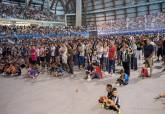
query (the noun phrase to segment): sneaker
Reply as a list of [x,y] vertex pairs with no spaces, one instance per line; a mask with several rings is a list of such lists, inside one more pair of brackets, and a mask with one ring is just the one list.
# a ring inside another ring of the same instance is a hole
[[121,114],[120,109],[117,113],[117,114]]
[[115,85],[120,86],[119,82],[118,84]]

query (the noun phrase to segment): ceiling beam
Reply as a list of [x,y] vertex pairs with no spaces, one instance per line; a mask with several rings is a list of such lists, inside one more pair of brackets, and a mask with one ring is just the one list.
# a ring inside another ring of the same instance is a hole
[[[105,10],[105,0],[102,0],[103,9]],[[106,22],[106,12],[104,12],[104,19]]]
[[52,9],[54,5],[57,0],[53,0],[51,4],[50,9]]
[[[93,8],[92,6],[93,10],[95,10],[95,2],[96,4],[95,0],[92,0],[92,4]],[[96,14],[94,14],[94,25],[96,25],[97,24],[96,19]]]
[[65,14],[67,10],[65,6],[66,5],[64,1],[62,0],[60,0],[63,7]]
[[[68,11],[69,10],[69,6],[71,2],[72,1],[74,0],[68,0],[65,6],[66,10]],[[66,11],[66,13],[67,13],[67,12]]]
[[86,21],[87,9],[88,0],[83,0],[83,8],[84,10],[83,19],[82,23],[83,21],[83,25],[86,25]]

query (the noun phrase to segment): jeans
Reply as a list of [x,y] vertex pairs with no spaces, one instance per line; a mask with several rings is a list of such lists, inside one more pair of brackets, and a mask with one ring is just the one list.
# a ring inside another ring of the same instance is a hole
[[109,70],[109,59],[106,57],[104,57],[103,60],[103,70],[108,72]]
[[129,67],[130,62],[122,62],[123,67],[125,72],[129,77],[130,75],[130,65]]
[[83,56],[78,56],[78,61],[79,69],[81,65],[84,67],[85,67],[85,57]]
[[131,69],[137,70],[137,57],[136,59],[135,55],[131,55]]
[[114,74],[115,72],[115,60],[109,60],[109,73],[113,72],[112,71],[112,69]]

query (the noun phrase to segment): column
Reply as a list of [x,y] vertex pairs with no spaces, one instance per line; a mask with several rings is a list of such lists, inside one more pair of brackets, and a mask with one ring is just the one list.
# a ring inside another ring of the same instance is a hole
[[25,0],[25,7],[27,8],[29,4],[30,0]]
[[46,0],[47,10],[49,14],[50,12],[50,0]]
[[81,26],[82,24],[82,0],[76,0],[76,26]]

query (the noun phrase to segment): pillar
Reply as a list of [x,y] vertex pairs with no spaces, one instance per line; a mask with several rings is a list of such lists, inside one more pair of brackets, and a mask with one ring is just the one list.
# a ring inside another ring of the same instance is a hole
[[49,14],[50,12],[50,0],[46,0],[47,10]]
[[76,0],[76,26],[81,26],[82,24],[82,0]]
[[27,8],[29,4],[30,0],[25,0],[25,7]]

